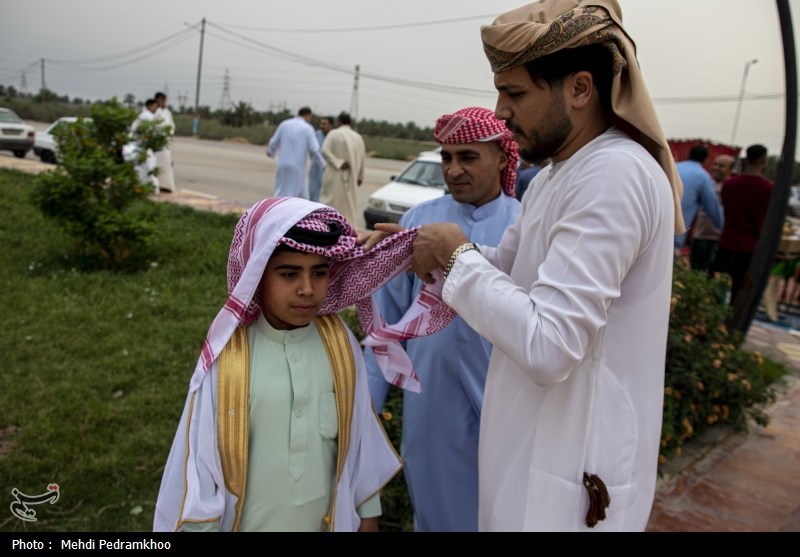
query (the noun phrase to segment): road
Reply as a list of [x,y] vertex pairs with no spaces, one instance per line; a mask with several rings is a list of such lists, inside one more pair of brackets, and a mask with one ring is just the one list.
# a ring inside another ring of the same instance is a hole
[[[171,147],[177,187],[181,190],[186,190],[203,195],[214,196],[245,205],[250,205],[273,194],[277,161],[266,156],[264,146],[195,139],[186,137],[174,137]],[[364,228],[363,214],[369,195],[390,180],[391,176],[397,174],[407,163],[402,161],[368,158],[364,182],[358,191],[359,222],[353,223],[359,228]],[[44,130],[48,124],[37,122],[29,122],[37,131]],[[38,160],[31,150],[25,158]],[[0,151],[0,156],[12,156],[11,152]]]

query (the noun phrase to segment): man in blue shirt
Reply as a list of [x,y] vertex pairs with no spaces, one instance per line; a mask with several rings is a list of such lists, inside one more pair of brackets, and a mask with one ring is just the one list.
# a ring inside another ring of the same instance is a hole
[[[705,169],[703,165],[708,156],[708,150],[706,146],[697,144],[692,147],[689,154],[689,159],[675,164],[683,184],[683,192],[681,205],[684,221],[687,227],[691,226],[697,215],[698,209],[702,208],[705,213],[717,229],[722,229],[723,223],[722,211],[716,193],[714,183],[710,175]],[[687,233],[675,235],[675,250],[681,250],[686,242]]]
[[[407,341],[406,348],[421,382],[421,393],[404,392],[402,454],[405,466],[405,478],[414,512],[415,531],[478,531],[478,439],[481,409],[491,346],[459,317],[448,326],[432,337]],[[439,118],[433,135],[442,146],[442,171],[451,194],[418,205],[407,212],[398,223],[405,227],[414,227],[429,223],[448,221],[458,223],[472,242],[497,246],[506,228],[514,222],[521,206],[514,196],[518,148],[506,126],[489,109],[467,108]],[[395,278],[375,295],[382,313],[390,324],[403,316],[423,284],[414,274],[407,273]],[[378,409],[382,409],[389,387],[367,349],[368,374],[373,404]]]

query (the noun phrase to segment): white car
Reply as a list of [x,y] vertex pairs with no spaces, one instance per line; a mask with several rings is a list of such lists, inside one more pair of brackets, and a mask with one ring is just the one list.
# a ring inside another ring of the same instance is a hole
[[364,215],[367,228],[374,229],[374,224],[381,222],[397,222],[407,210],[422,202],[440,197],[448,193],[441,167],[441,153],[434,151],[420,153],[417,158],[406,166],[398,176],[392,176],[390,182],[377,190],[370,196]]
[[33,147],[34,154],[40,158],[42,162],[53,164],[57,162],[56,158],[57,150],[52,132],[55,127],[62,123],[71,123],[77,121],[78,117],[61,117],[53,123],[43,132],[36,132]]
[[34,141],[35,131],[33,127],[27,124],[15,113],[11,110],[6,108],[0,108],[0,150],[11,150],[16,158],[24,158],[29,150],[33,147]]

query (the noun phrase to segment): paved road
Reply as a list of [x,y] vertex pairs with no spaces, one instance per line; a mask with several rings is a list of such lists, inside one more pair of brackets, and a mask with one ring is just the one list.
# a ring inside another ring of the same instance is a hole
[[[266,157],[264,146],[205,140],[183,137],[175,137],[172,145],[173,161],[177,185],[179,189],[217,197],[248,206],[273,194],[277,160]],[[358,228],[364,228],[363,212],[370,194],[389,181],[391,176],[398,174],[407,162],[369,158],[367,162],[365,181],[358,190],[359,222],[355,223]],[[38,131],[46,129],[48,123],[30,122]],[[30,151],[25,159],[38,159]],[[0,156],[13,156],[10,152],[0,151]]]

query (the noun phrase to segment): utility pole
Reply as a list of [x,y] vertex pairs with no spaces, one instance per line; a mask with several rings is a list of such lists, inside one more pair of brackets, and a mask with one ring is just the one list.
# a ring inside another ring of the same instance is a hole
[[192,132],[193,136],[197,136],[199,124],[199,100],[201,77],[202,62],[203,52],[204,36],[206,19],[203,17],[201,25],[201,34],[199,55],[198,64],[196,88],[196,92],[193,123],[192,128]]
[[27,93],[26,73],[23,70],[22,74],[20,92],[23,95]]
[[357,121],[358,105],[358,94],[359,78],[360,66],[356,64],[355,68],[353,90],[351,102],[350,114],[354,124],[354,126]]
[[731,145],[735,145],[735,139],[736,137],[743,99],[750,66],[758,62],[758,58],[746,61],[743,74],[735,117],[731,139]]
[[44,102],[44,93],[46,88],[45,81],[45,60],[43,57],[40,62],[41,68],[41,83],[40,98],[40,102]]

